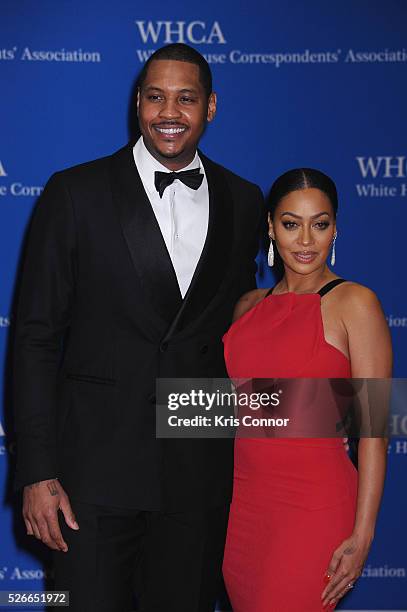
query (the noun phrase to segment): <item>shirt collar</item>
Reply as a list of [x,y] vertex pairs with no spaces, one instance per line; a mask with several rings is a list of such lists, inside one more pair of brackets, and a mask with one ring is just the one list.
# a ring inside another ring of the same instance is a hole
[[[146,147],[142,135],[133,147],[133,157],[142,181],[147,191],[151,193],[157,193],[154,182],[154,175],[155,171],[167,172],[171,172],[170,170],[153,157]],[[202,162],[201,161],[197,152],[196,152],[193,160],[186,166],[179,171],[184,171],[195,168],[200,167],[202,173],[205,174]]]

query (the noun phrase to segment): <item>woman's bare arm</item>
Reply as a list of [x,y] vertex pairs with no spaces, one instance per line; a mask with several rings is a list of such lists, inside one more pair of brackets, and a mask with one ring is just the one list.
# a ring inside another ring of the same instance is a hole
[[[346,593],[348,585],[360,576],[374,536],[375,525],[383,489],[386,468],[387,450],[387,439],[362,437],[359,442],[358,461],[358,470],[359,474],[356,518],[352,535],[340,545],[334,553],[327,572],[331,577],[323,595],[323,604],[336,601]],[[375,294],[361,285],[352,284],[344,287],[341,295],[343,322],[348,335],[349,351],[351,363],[352,378],[364,378],[387,379],[391,377],[392,367],[392,353],[390,333],[380,304]]]

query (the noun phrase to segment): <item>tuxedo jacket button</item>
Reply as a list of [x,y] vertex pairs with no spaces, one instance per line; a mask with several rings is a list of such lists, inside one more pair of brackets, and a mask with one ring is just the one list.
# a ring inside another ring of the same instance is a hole
[[201,353],[204,354],[208,352],[208,345],[203,345],[200,350]]
[[160,346],[160,350],[161,352],[165,352],[167,350],[168,346],[168,342],[162,342]]

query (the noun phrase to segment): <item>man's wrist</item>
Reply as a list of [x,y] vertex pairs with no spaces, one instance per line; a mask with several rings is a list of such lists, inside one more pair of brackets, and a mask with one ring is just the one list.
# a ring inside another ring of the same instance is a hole
[[51,482],[55,480],[58,480],[58,477],[53,477],[51,478],[39,481],[25,485],[26,488],[33,488],[40,485],[40,484],[48,482]]

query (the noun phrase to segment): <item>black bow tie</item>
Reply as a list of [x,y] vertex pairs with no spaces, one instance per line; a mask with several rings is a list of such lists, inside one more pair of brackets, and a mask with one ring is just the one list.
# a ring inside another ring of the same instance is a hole
[[166,188],[173,183],[174,180],[178,179],[187,186],[195,190],[199,188],[202,183],[204,175],[200,173],[200,168],[195,168],[190,170],[177,172],[165,172],[155,171],[155,186],[161,199]]

